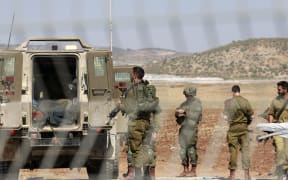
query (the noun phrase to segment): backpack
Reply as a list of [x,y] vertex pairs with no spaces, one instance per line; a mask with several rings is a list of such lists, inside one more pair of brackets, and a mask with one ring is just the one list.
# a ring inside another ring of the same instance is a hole
[[140,102],[137,107],[139,112],[154,112],[159,104],[159,99],[160,98],[156,97],[156,87],[153,85],[147,84],[149,85],[144,86],[144,101]]

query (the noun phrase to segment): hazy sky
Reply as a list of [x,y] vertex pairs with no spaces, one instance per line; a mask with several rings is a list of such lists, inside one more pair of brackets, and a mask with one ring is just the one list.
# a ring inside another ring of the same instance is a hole
[[[151,47],[169,49],[187,52],[195,52],[204,51],[214,47],[227,44],[234,40],[240,40],[252,38],[279,37],[288,37],[287,19],[288,15],[288,1],[282,0],[112,0],[113,46],[135,49]],[[7,44],[13,15],[15,13],[14,25],[12,30],[11,43],[20,43],[30,37],[49,36],[78,36],[82,38],[91,45],[98,46],[109,46],[110,42],[109,35],[109,0],[0,0],[1,4],[0,9],[0,43]]]

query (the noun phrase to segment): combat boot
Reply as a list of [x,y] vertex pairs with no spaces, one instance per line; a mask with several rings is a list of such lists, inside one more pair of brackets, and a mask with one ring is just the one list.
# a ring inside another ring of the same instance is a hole
[[190,172],[189,170],[187,174],[186,172],[186,176],[191,177],[196,177],[196,165],[192,165],[191,170],[190,168]]
[[137,167],[135,167],[135,176],[133,180],[142,180],[143,176],[142,178],[142,172],[141,168]]
[[183,170],[179,175],[179,177],[185,177],[189,170],[189,166],[183,166]]
[[247,170],[244,170],[244,180],[251,180],[251,176],[250,175],[249,169],[245,169]]
[[235,176],[236,170],[234,169],[230,169],[230,174],[228,178],[228,180],[235,180]]
[[123,177],[127,177],[130,172],[133,168],[132,166],[128,166],[127,172],[122,174]]
[[124,174],[123,173],[124,180],[133,180],[135,176],[135,171],[134,167],[130,166],[128,166],[128,172]]
[[155,167],[150,167],[150,174],[151,180],[155,180],[155,176],[156,172],[154,171],[156,171]]
[[144,178],[142,179],[147,180],[151,180],[150,173],[150,166],[144,166],[143,168],[144,174]]
[[275,175],[277,176],[277,180],[283,180],[285,172],[284,171],[282,167],[283,166],[277,166],[275,170]]

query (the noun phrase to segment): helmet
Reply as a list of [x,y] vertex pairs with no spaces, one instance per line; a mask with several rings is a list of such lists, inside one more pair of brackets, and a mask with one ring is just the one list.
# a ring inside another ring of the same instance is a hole
[[185,87],[183,93],[184,95],[189,96],[196,96],[196,88],[194,87]]

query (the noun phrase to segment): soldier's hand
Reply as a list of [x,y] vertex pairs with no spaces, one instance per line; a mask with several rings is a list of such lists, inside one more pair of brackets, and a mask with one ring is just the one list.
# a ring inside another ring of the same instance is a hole
[[185,110],[183,109],[176,109],[175,113],[175,117],[180,117],[185,116]]
[[178,108],[180,109],[176,109],[176,112],[180,114],[182,114],[186,111],[184,109]]
[[152,140],[155,141],[156,141],[158,136],[156,132],[153,132],[152,135]]

